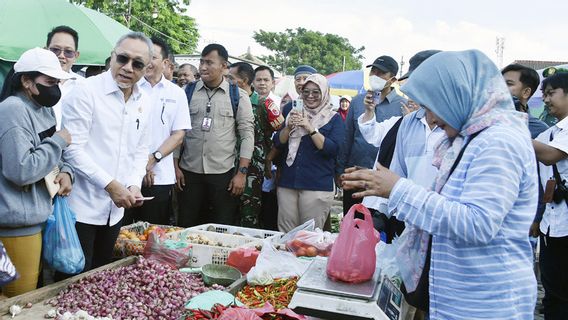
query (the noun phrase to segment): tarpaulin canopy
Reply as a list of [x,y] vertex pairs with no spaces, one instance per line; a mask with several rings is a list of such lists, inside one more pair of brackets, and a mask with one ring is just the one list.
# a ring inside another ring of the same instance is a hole
[[15,62],[25,50],[35,47],[45,47],[46,43],[47,33],[53,28],[60,25],[66,25],[76,30],[79,35],[79,50],[81,54],[76,64],[83,65],[104,65],[105,60],[109,55],[115,43],[119,38],[130,30],[121,24],[105,15],[94,10],[72,4],[65,0],[1,0],[0,5],[0,60]]

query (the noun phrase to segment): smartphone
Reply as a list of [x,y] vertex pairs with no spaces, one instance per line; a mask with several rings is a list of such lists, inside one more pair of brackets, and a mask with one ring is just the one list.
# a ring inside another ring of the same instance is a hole
[[303,112],[304,107],[304,103],[302,99],[296,99],[292,101],[292,106],[293,110],[295,110],[299,112]]

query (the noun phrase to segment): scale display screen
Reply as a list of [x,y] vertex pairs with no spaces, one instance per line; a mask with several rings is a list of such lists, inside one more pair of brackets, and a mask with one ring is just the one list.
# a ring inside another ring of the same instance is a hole
[[402,292],[385,276],[384,276],[381,283],[377,303],[379,307],[385,314],[390,320],[399,320],[401,311],[402,297]]

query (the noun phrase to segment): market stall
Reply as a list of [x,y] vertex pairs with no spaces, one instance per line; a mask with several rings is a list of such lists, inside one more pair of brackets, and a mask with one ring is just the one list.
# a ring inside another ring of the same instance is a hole
[[[334,258],[333,247],[340,246],[341,235],[320,231],[308,223],[285,235],[278,232],[214,224],[210,224],[184,229],[167,226],[153,226],[144,222],[123,227],[115,249],[116,256],[129,255],[113,263],[0,303],[0,315],[5,319],[12,319],[10,312],[18,305],[16,319],[39,319],[51,317],[55,319],[273,319],[308,319],[313,316],[322,319],[355,319],[400,320],[402,295],[395,284],[382,274],[373,257],[370,279],[361,280],[366,268],[360,265],[348,272],[328,273],[328,265]],[[332,280],[334,275],[352,277],[353,283]],[[374,244],[369,244],[374,253]]]

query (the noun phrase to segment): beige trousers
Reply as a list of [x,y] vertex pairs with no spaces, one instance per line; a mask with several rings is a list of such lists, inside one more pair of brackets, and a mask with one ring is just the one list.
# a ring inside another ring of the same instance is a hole
[[334,191],[315,191],[301,190],[277,187],[278,211],[278,229],[282,232],[287,232],[307,221],[311,219],[315,219],[315,227],[322,229],[329,214],[334,194]]

